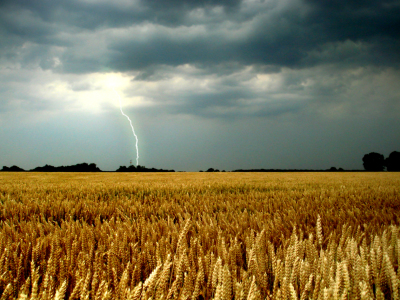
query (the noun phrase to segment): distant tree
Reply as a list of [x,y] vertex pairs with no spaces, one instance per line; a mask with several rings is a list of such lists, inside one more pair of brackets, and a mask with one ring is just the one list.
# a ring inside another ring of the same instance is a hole
[[344,171],[344,169],[343,168],[339,168],[338,171]]
[[332,167],[328,170],[331,171],[337,171],[336,167]]
[[214,172],[215,170],[213,168],[209,168],[206,172]]
[[41,167],[37,167],[33,169],[29,170],[31,171],[34,172],[55,172],[57,168],[53,166],[46,164],[45,166]]
[[126,172],[127,170],[126,166],[121,166],[115,171],[118,172]]
[[97,172],[102,171],[95,165],[97,164],[92,163],[91,162],[88,166],[87,170],[90,172]]
[[385,166],[385,160],[383,155],[378,153],[372,152],[368,154],[365,154],[362,160],[363,160],[363,165],[365,170],[368,171],[383,171]]
[[400,152],[394,151],[393,151],[385,161],[385,164],[387,168],[387,171],[400,171]]
[[0,171],[16,172],[18,172],[25,171],[25,170],[17,166],[13,165],[12,167],[3,166],[3,169]]

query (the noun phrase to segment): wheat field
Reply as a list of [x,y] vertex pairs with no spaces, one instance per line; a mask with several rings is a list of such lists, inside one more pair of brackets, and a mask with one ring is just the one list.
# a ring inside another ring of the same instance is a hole
[[400,269],[400,173],[131,173],[127,174],[107,173],[0,173],[0,299],[230,299],[399,299]]

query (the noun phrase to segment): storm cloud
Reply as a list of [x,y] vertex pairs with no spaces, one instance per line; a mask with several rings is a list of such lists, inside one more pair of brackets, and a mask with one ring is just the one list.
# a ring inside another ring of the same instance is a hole
[[[26,127],[34,124],[47,135],[42,123],[57,122],[61,132],[68,131],[68,118],[58,122],[57,115],[91,115],[85,119],[105,118],[113,123],[116,107],[108,84],[116,85],[124,100],[124,109],[142,123],[139,128],[153,128],[151,133],[142,131],[143,151],[148,153],[147,162],[159,163],[157,167],[172,168],[176,162],[181,169],[192,170],[203,164],[218,163],[228,147],[232,128],[244,135],[255,135],[256,152],[266,148],[266,143],[280,140],[281,134],[292,140],[291,148],[301,142],[307,145],[315,144],[316,134],[306,134],[298,140],[299,132],[287,128],[307,128],[313,133],[313,124],[328,132],[317,139],[326,144],[329,136],[335,136],[339,145],[332,153],[332,163],[343,161],[342,167],[357,168],[361,162],[353,163],[351,157],[343,158],[346,147],[366,152],[381,151],[386,155],[400,146],[396,139],[381,140],[390,123],[394,126],[388,136],[400,136],[398,120],[400,113],[400,37],[400,1],[391,1],[242,0],[199,0],[193,1],[163,0],[79,1],[17,0],[0,2],[0,124],[9,131],[18,118]],[[193,164],[188,161],[179,165],[177,156],[149,149],[155,146],[154,139],[163,140],[159,133],[165,125],[178,139],[170,150],[184,149],[194,157],[196,152],[189,150],[185,140],[189,129],[198,125],[215,133],[208,134],[202,130],[192,133],[206,144],[205,137],[215,148],[215,158],[204,156]],[[272,150],[270,158],[255,160],[250,167],[294,167]],[[304,163],[295,167],[329,168],[321,162],[314,164],[312,151],[305,147],[302,154]],[[239,146],[230,159],[217,168],[235,169],[240,152],[250,153],[245,146]],[[348,125],[358,127],[357,145],[343,145],[349,133]],[[263,124],[271,133],[264,140],[262,131],[255,130],[257,124]],[[122,157],[105,164],[105,168],[113,169]],[[221,145],[216,145],[215,136],[220,136]],[[318,154],[328,163],[329,155]],[[367,129],[372,123],[376,126],[374,130]],[[7,155],[6,164],[14,156]],[[178,130],[177,123],[185,127]],[[104,151],[99,160],[107,156]],[[161,156],[169,158],[157,160]]]

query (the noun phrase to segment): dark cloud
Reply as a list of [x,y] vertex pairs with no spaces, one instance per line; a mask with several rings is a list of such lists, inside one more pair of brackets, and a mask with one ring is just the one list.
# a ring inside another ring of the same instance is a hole
[[[158,0],[123,2],[61,1],[17,1],[1,1],[0,33],[3,41],[2,56],[17,55],[27,41],[49,48],[37,53],[34,49],[20,61],[30,57],[45,69],[53,67],[42,56],[52,56],[52,47],[63,48],[60,58],[63,66],[57,69],[62,72],[74,73],[142,70],[142,78],[151,73],[154,66],[165,65],[176,66],[184,64],[194,64],[203,68],[215,65],[234,63],[241,65],[253,65],[300,68],[327,63],[337,63],[355,65],[384,65],[399,66],[399,51],[400,6],[398,1],[290,1],[286,2],[276,1],[245,2],[237,0],[162,1]],[[105,40],[99,47],[104,50],[88,53],[93,49],[86,49],[81,45],[91,41],[102,32],[98,38]],[[121,30],[107,32],[108,29]],[[11,47],[17,54],[10,52]]]
[[[186,14],[191,11],[197,9],[211,10],[216,7],[222,8],[224,12],[231,13],[237,9],[242,1],[238,0],[195,0],[191,1],[169,0],[165,1],[159,0],[113,1],[81,1],[77,0],[65,1],[60,0],[50,1],[46,0],[32,1],[23,0],[9,1],[5,0],[0,2],[0,8],[8,13],[12,12],[16,12],[20,13],[25,12],[37,17],[45,23],[58,23],[65,24],[74,28],[91,29],[95,29],[101,27],[119,27],[146,22],[168,25],[169,26],[179,26],[183,22],[187,21]],[[23,34],[27,34],[25,30]]]
[[321,24],[327,34],[332,37],[338,40],[344,40],[349,39],[354,40],[367,39],[376,36],[384,36],[397,39],[400,33],[397,29],[400,25],[400,20],[399,16],[400,10],[400,5],[398,0],[380,1],[371,0],[365,1],[356,0],[348,1],[336,1],[324,0],[320,1],[312,0],[307,0],[306,3],[312,6],[312,10],[309,17],[315,24]]
[[309,66],[328,63],[348,64],[350,66],[375,64],[373,65],[399,66],[400,45],[396,28],[400,27],[399,7],[374,3],[359,5],[339,5],[334,10],[323,3],[315,3],[303,4],[309,9],[303,14],[299,14],[297,8],[288,6],[278,11],[261,11],[250,22],[241,24],[241,28],[247,31],[243,34],[235,28],[223,27],[205,29],[205,32],[197,32],[195,28],[186,27],[186,30],[154,30],[145,38],[138,40],[128,37],[117,40],[109,46],[113,51],[110,57],[110,67],[121,70],[143,69],[153,65],[164,64],[175,66],[187,63],[196,64],[205,67],[215,64],[234,62],[245,65],[269,65],[281,67],[302,68]]

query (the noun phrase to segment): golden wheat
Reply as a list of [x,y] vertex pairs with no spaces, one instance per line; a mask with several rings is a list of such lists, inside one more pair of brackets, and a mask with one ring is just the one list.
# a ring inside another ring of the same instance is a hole
[[399,299],[400,263],[400,173],[218,173],[136,174],[0,173],[0,299],[225,299]]

